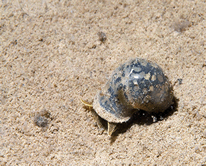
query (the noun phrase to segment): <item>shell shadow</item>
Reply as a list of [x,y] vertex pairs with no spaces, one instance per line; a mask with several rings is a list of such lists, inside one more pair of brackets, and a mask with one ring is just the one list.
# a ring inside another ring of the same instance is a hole
[[117,138],[119,134],[125,133],[131,126],[135,124],[140,125],[150,125],[159,121],[165,120],[166,119],[170,116],[175,112],[177,111],[179,99],[178,100],[175,96],[173,99],[173,103],[168,109],[163,112],[159,113],[149,113],[145,111],[142,110],[138,111],[135,113],[133,115],[130,119],[130,120],[124,123],[120,124],[117,125],[117,129],[116,130],[112,135],[110,138],[110,144],[113,144]]

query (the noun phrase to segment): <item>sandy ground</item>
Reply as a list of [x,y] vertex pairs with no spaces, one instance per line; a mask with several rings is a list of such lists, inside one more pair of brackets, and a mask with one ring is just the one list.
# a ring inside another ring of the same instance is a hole
[[[206,10],[206,4],[203,0],[165,1],[111,1],[103,0],[98,1],[64,0],[17,0],[1,0],[0,5],[0,93],[0,165],[200,165],[206,165]],[[177,111],[163,120],[149,125],[136,123],[130,126],[126,131],[118,133],[114,138],[110,138],[105,131],[99,129],[90,111],[84,108],[80,100],[81,98],[89,102],[93,101],[94,96],[107,80],[111,73],[117,66],[134,57],[145,58],[157,63],[162,67],[174,86],[174,94],[178,101]],[[104,43],[99,40],[98,32],[104,32],[107,38]]]

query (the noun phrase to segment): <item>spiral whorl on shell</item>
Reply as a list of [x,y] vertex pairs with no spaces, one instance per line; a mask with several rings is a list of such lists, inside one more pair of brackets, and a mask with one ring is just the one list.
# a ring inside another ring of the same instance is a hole
[[114,123],[120,123],[128,121],[132,117],[133,113],[139,110],[143,110],[149,112],[164,112],[172,103],[173,98],[172,91],[168,78],[165,75],[160,67],[155,63],[150,62],[144,59],[136,58],[125,63],[117,68],[101,91],[98,92],[94,99],[93,106],[94,109],[99,116],[109,122]]

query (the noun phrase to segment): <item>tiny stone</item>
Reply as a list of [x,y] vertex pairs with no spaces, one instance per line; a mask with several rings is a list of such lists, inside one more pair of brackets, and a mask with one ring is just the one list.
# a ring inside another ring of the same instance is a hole
[[105,33],[103,32],[98,32],[99,39],[101,42],[105,42],[107,38]]
[[181,79],[177,79],[177,80],[179,84],[180,85],[181,85],[183,80]]
[[152,116],[154,124],[156,121],[157,123],[157,117],[153,116]]
[[37,126],[42,127],[46,127],[48,123],[48,119],[47,121],[46,117],[39,115],[37,116],[36,116],[34,121]]
[[42,127],[43,128],[47,126],[49,122],[48,120],[50,117],[50,113],[44,109],[44,110],[41,111],[37,113],[36,114],[34,118],[34,124],[38,126],[38,127]]

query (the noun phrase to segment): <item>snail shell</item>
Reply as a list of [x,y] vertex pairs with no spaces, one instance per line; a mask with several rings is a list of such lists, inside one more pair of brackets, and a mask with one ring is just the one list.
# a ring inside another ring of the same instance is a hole
[[94,110],[100,117],[104,119],[110,123],[120,123],[128,121],[135,112],[142,110],[149,112],[164,112],[173,102],[172,88],[171,87],[168,79],[165,75],[160,67],[155,63],[150,62],[143,59],[137,58],[127,62],[120,66],[115,70],[110,78],[104,87],[97,94],[94,99],[93,106]]

